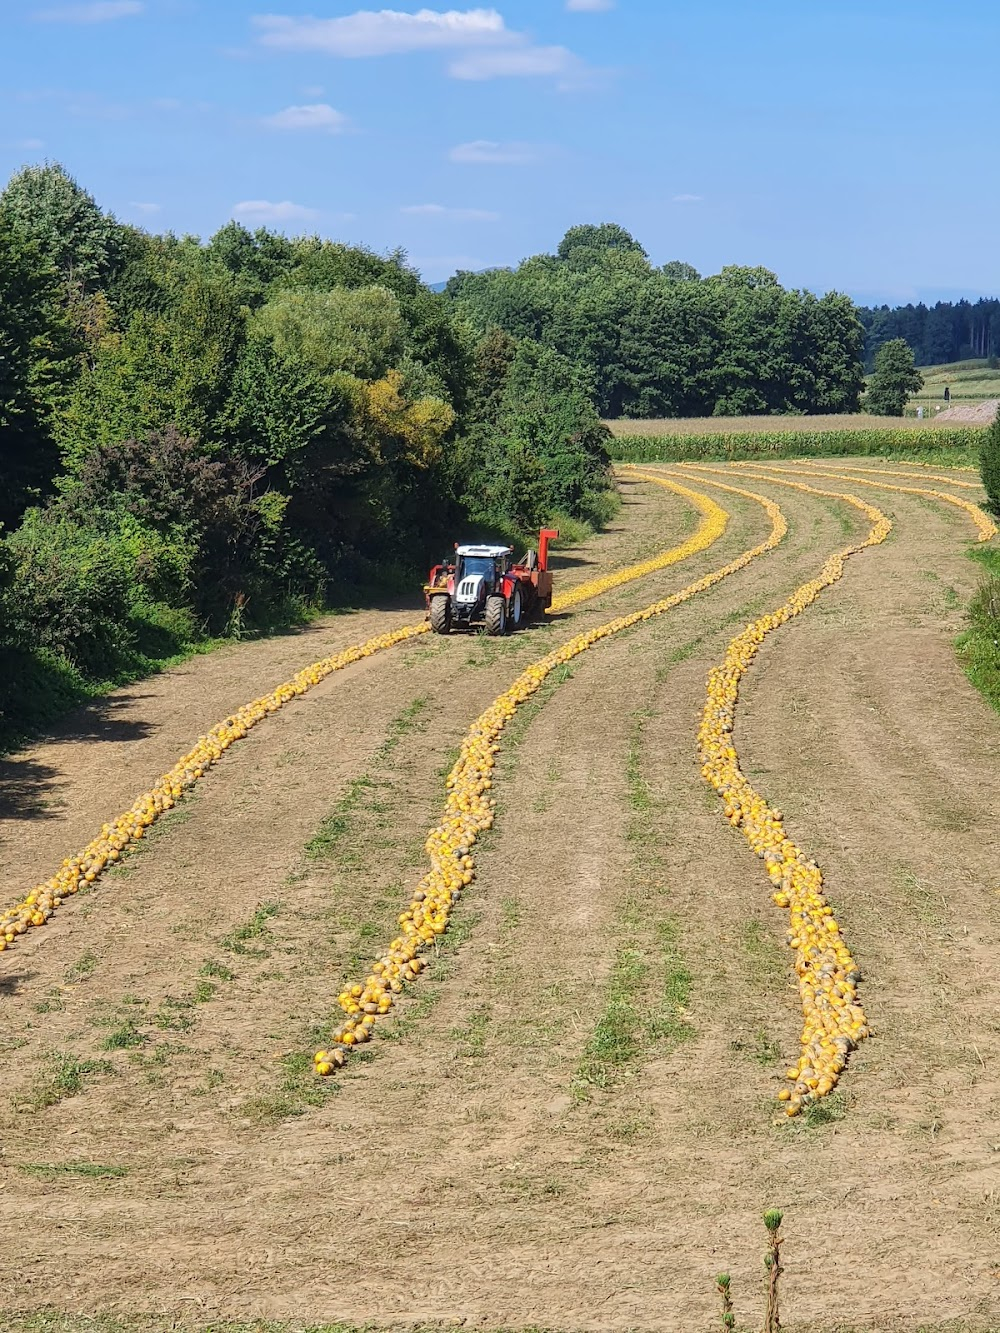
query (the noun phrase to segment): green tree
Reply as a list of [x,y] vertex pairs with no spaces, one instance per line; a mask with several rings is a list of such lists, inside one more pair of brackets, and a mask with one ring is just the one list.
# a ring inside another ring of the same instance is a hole
[[600,523],[608,514],[610,480],[606,444],[609,434],[594,411],[587,374],[554,350],[524,339],[512,350],[510,342],[495,334],[482,341],[476,360],[479,373],[474,399],[483,415],[454,451],[452,465],[455,483],[474,518],[510,533],[527,534],[559,513]]
[[295,243],[282,235],[262,228],[252,232],[236,221],[231,221],[212,236],[204,251],[209,262],[223,267],[235,278],[245,302],[255,308],[264,302],[269,289],[286,281],[296,259]]
[[94,443],[113,443],[173,426],[207,446],[220,441],[217,420],[229,398],[230,384],[245,335],[245,317],[230,275],[202,267],[180,275],[165,288],[166,309],[161,311],[140,309],[131,316],[123,332],[111,331],[99,344],[91,366],[84,370],[59,424],[59,442],[65,457],[71,461],[85,454]]
[[673,282],[697,282],[701,280],[701,275],[693,266],[685,262],[673,260],[663,265],[661,271],[666,278]]
[[103,285],[116,261],[120,230],[114,218],[103,213],[92,196],[59,164],[25,167],[13,176],[0,196],[0,208],[17,228],[34,240],[65,282],[73,281],[90,292]]
[[617,251],[635,256],[644,261],[649,260],[646,252],[639,242],[624,228],[615,223],[605,223],[600,225],[584,224],[569,228],[557,247],[557,258],[578,267],[587,267],[599,262],[608,252]]
[[11,524],[19,517],[30,497],[46,490],[59,463],[52,437],[53,414],[75,369],[68,323],[60,307],[57,274],[36,243],[30,239],[0,210],[0,523]]
[[376,380],[399,361],[405,348],[405,325],[397,296],[385,287],[373,286],[356,289],[337,287],[327,291],[301,289],[280,291],[274,295],[256,316],[256,327],[272,339],[277,350],[283,355],[303,362],[325,376],[344,371],[364,380]]
[[876,415],[902,416],[910,396],[920,390],[924,383],[923,376],[916,370],[913,350],[905,339],[897,338],[884,343],[876,353],[874,372],[870,380],[865,405],[867,411]]

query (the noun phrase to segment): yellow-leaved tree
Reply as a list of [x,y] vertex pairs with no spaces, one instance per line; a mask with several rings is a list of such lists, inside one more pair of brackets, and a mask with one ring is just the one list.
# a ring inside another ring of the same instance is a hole
[[427,395],[411,401],[405,393],[403,374],[399,370],[391,369],[378,380],[363,383],[358,405],[376,440],[392,440],[408,462],[421,468],[431,467],[441,458],[444,439],[454,424],[456,416],[454,409],[441,398]]

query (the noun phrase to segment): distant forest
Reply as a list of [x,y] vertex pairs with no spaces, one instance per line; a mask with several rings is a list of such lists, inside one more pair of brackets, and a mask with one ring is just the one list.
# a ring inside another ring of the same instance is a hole
[[775,274],[762,267],[727,266],[707,278],[679,260],[655,267],[641,244],[619,225],[608,224],[571,227],[552,254],[535,255],[515,268],[456,274],[445,289],[460,315],[480,337],[497,328],[517,339],[527,338],[572,361],[586,377],[599,412],[605,417],[673,417],[796,412],[806,414],[857,412],[863,387],[864,330],[851,299],[834,292],[818,298],[807,291],[783,289]]
[[1000,357],[1000,299],[981,299],[974,303],[964,300],[955,303],[940,302],[930,307],[922,303],[891,308],[885,305],[873,308],[859,307],[858,313],[866,333],[865,352],[866,369],[871,370],[878,347],[891,340],[903,337],[910,346],[917,364],[924,366],[941,365],[973,358],[984,359]]

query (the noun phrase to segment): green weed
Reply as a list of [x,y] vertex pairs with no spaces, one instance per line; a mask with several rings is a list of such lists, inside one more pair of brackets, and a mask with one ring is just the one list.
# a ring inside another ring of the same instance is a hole
[[49,1067],[42,1071],[24,1097],[23,1104],[30,1110],[39,1111],[55,1105],[82,1092],[89,1077],[114,1073],[114,1067],[106,1060],[80,1060],[73,1056],[63,1053],[57,1053],[50,1057]]
[[128,1174],[128,1167],[113,1166],[81,1161],[49,1164],[19,1164],[17,1169],[22,1173],[45,1180],[54,1180],[66,1176],[108,1180],[125,1178]]
[[[237,955],[258,958],[270,957],[270,950],[263,942],[272,937],[267,922],[280,912],[280,904],[275,902],[261,903],[248,921],[237,927],[220,941],[220,946]],[[258,942],[256,947],[252,947],[254,942]]]

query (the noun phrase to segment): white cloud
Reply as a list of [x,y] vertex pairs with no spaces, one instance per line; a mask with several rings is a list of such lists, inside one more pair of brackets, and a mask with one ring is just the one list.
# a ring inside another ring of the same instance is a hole
[[673,196],[672,202],[680,204],[690,204],[702,202],[703,197],[699,195],[686,193]]
[[319,211],[290,201],[274,202],[263,200],[248,200],[237,203],[232,210],[232,216],[238,220],[260,224],[315,221],[319,216]]
[[578,74],[583,69],[582,62],[571,51],[561,46],[539,47],[528,45],[519,45],[503,49],[471,51],[452,62],[448,70],[454,78],[471,81],[482,81],[499,77],[558,76],[566,79]]
[[448,207],[438,204],[430,203],[426,204],[404,206],[400,211],[407,215],[455,221],[482,222],[499,220],[499,214],[491,211],[472,208],[460,208]]
[[487,140],[477,140],[457,145],[450,150],[449,157],[451,161],[463,164],[508,165],[523,165],[537,162],[543,154],[536,145],[520,142],[510,142],[504,143]]
[[94,0],[90,3],[70,4],[37,12],[34,16],[37,21],[78,23],[83,24],[98,23],[141,14],[145,9],[145,4],[140,0]]
[[566,9],[571,12],[602,12],[612,10],[615,0],[566,0]]
[[129,207],[141,214],[146,215],[153,215],[160,212],[162,207],[159,203],[147,202],[131,201]]
[[[318,52],[347,59],[448,49],[459,52],[448,69],[451,76],[462,80],[479,81],[500,77],[529,76],[557,76],[560,89],[578,88],[593,82],[593,74],[581,59],[562,46],[534,46],[526,34],[507,28],[503,16],[494,8],[440,11],[424,8],[412,14],[395,10],[363,11],[337,18],[296,17],[274,14],[253,16],[251,22],[258,32],[258,43],[272,49]],[[592,6],[596,0],[583,0]]]
[[27,151],[36,151],[44,148],[45,144],[44,140],[37,138],[27,138],[18,142],[17,147]]
[[282,130],[318,130],[333,134],[344,132],[348,124],[348,117],[327,104],[321,103],[312,105],[291,106],[273,115],[263,118],[262,123],[271,128]]
[[276,15],[255,16],[251,21],[261,34],[259,41],[265,46],[287,50],[318,51],[337,56],[354,58],[456,47],[471,47],[517,39],[516,35],[508,30],[501,15],[495,9],[451,10],[443,12],[422,9],[413,14],[387,9],[378,12],[364,11],[338,18],[293,17]]

